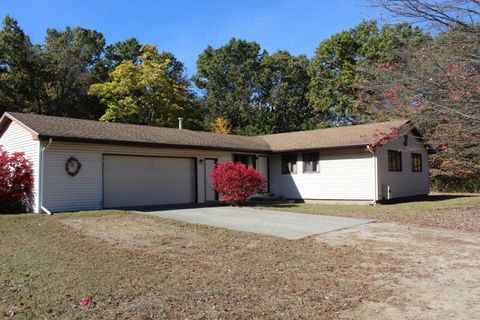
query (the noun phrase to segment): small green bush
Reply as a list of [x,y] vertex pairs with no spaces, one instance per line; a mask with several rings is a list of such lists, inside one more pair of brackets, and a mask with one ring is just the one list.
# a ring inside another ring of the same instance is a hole
[[436,176],[431,178],[431,187],[432,191],[443,192],[464,192],[475,193],[480,192],[480,174],[476,174],[465,177],[441,176]]

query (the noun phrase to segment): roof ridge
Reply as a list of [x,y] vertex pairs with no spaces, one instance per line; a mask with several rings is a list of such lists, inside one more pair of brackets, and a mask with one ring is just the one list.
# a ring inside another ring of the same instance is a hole
[[355,127],[355,128],[367,126],[372,125],[378,125],[396,122],[402,122],[405,124],[411,121],[410,120],[401,118],[400,118],[396,119],[394,119],[386,121],[372,122],[365,123],[359,124],[344,125],[328,127],[324,128],[318,128],[306,130],[276,133],[261,135],[257,136],[259,137],[274,136],[276,135],[289,134],[301,132],[311,132],[315,131],[315,132],[319,131],[332,130],[344,128],[351,128]]

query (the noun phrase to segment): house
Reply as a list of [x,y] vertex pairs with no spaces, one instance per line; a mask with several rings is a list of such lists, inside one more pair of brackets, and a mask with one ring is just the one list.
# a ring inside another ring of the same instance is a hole
[[[429,193],[428,155],[420,134],[408,121],[404,120],[251,137],[219,134],[178,129],[114,123],[11,112],[4,114],[0,120],[0,145],[9,152],[23,151],[33,164],[35,183],[33,194],[33,212],[53,212],[173,204],[202,203],[216,200],[216,194],[210,187],[209,175],[216,162],[239,161],[256,167],[262,175],[268,179],[268,192],[291,199],[359,200],[372,202],[386,199],[425,195]],[[393,128],[399,129],[399,137],[373,150],[366,147],[377,141],[379,132],[386,132]]]

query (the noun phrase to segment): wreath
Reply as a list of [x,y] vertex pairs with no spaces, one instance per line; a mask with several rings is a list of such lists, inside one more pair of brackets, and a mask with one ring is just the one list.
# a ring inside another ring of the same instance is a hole
[[76,157],[71,157],[66,161],[65,168],[66,172],[71,176],[76,176],[79,172],[81,168],[81,164],[78,159],[74,158]]

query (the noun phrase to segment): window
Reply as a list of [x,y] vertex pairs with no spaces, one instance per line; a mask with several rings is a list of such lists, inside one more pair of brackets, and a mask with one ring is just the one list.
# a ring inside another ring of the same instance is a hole
[[388,170],[391,171],[402,171],[402,153],[399,151],[388,150]]
[[238,154],[234,155],[234,163],[235,163],[239,162],[248,166],[253,166],[251,167],[256,168],[256,156],[254,155],[241,154]]
[[318,172],[319,154],[317,153],[305,153],[303,154],[304,172],[307,173],[316,173]]
[[282,155],[282,174],[288,174],[297,173],[297,155],[295,154],[288,154],[286,155]]
[[422,155],[417,153],[412,153],[411,156],[411,168],[412,172],[422,172]]

